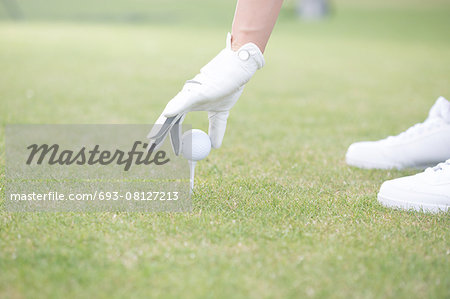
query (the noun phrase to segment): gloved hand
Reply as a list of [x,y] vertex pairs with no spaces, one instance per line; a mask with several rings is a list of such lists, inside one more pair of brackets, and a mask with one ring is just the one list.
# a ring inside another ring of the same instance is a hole
[[199,74],[192,79],[187,81],[182,89],[167,105],[147,137],[157,146],[163,143],[166,136],[170,132],[174,152],[178,155],[181,149],[181,124],[187,112],[195,111],[207,111],[209,119],[209,134],[211,141],[212,147],[217,148],[221,146],[225,131],[229,111],[235,104],[239,98],[245,85],[258,69],[262,68],[264,64],[264,59],[262,54],[258,47],[252,43],[248,43],[243,46],[236,52],[231,49],[231,36],[229,33],[227,37],[226,47],[217,56],[201,69]]

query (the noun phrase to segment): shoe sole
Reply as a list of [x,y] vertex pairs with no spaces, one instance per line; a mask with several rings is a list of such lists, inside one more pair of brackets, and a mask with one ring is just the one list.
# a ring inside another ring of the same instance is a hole
[[429,164],[423,165],[418,165],[403,167],[398,166],[394,165],[384,165],[371,162],[364,161],[352,159],[353,158],[347,158],[346,156],[346,163],[347,165],[363,169],[371,169],[390,170],[394,169],[399,170],[409,169],[418,170],[423,170],[427,168],[428,167],[432,167],[438,164],[440,162],[434,163],[434,162]]
[[357,160],[350,158],[346,157],[346,162],[348,165],[364,169],[381,169],[385,170],[394,169],[400,169],[395,166],[391,165],[383,165],[365,161]]
[[391,208],[395,208],[405,210],[412,210],[426,212],[435,213],[444,212],[448,212],[450,208],[448,205],[426,204],[418,204],[417,202],[401,201],[397,199],[390,198],[383,195],[378,194],[378,202],[384,206]]

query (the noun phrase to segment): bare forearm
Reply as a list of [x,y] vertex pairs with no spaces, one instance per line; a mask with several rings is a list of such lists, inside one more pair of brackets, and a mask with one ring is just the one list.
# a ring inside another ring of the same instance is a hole
[[283,0],[238,0],[232,28],[232,50],[238,50],[243,45],[249,42],[256,44],[263,53],[271,33],[279,14]]

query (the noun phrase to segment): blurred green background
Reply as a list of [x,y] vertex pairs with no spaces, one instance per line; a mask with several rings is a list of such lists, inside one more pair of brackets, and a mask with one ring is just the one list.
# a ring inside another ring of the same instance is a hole
[[[254,76],[231,113],[223,146],[197,165],[194,211],[189,214],[135,214],[117,213],[79,214],[23,214],[6,212],[3,207],[4,193],[0,201],[0,298],[160,297],[285,298],[307,297],[368,298],[450,298],[449,213],[433,215],[387,209],[377,204],[376,195],[383,181],[417,172],[413,170],[398,171],[362,170],[348,167],[343,160],[348,144],[365,139],[377,139],[398,133],[426,118],[427,112],[438,96],[450,97],[450,0],[398,0],[394,1],[342,0],[332,2],[331,15],[323,20],[306,22],[297,17],[295,1],[286,1],[265,54],[266,66]],[[4,187],[4,124],[13,123],[153,123],[166,104],[190,78],[222,48],[233,17],[235,2],[227,0],[203,1],[86,1],[1,0],[0,8],[0,188]],[[208,129],[205,113],[192,113],[185,121],[197,128]],[[5,8],[15,3],[21,8],[16,21]]]

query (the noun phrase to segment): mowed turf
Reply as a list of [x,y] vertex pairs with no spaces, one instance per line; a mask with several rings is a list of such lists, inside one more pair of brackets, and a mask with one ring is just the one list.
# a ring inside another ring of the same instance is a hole
[[[414,170],[400,171],[363,170],[346,166],[344,156],[349,143],[365,139],[377,139],[397,133],[426,118],[428,109],[439,95],[450,97],[450,41],[448,35],[450,7],[444,0],[426,4],[373,6],[343,4],[335,7],[335,16],[323,22],[300,22],[294,18],[292,1],[287,3],[265,54],[266,66],[252,79],[231,114],[223,146],[197,165],[193,212],[180,214],[100,213],[93,214],[49,213],[9,213],[0,202],[0,298],[113,298],[159,296],[163,297],[256,298],[266,297],[445,298],[450,297],[450,215],[443,213],[435,215],[386,209],[377,203],[376,195],[382,181],[414,173]],[[14,123],[67,123],[150,124],[156,119],[166,103],[199,69],[223,47],[228,27],[225,22],[209,26],[191,21],[185,23],[144,22],[139,24],[60,21],[0,22],[0,55],[1,187],[4,187],[4,125]],[[207,131],[207,114],[197,113],[188,116],[186,123]]]

